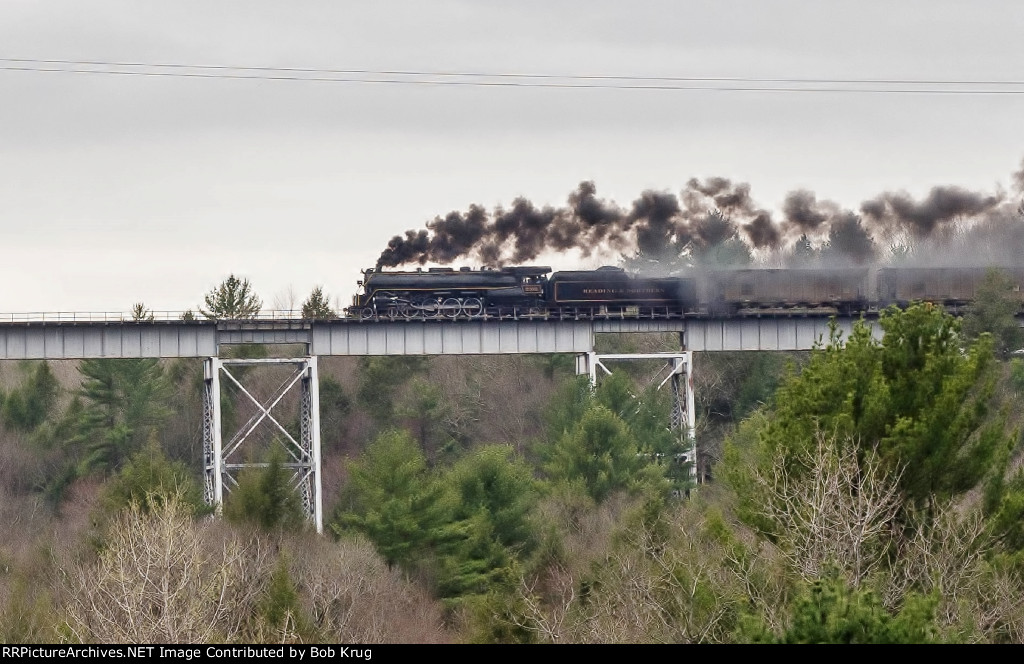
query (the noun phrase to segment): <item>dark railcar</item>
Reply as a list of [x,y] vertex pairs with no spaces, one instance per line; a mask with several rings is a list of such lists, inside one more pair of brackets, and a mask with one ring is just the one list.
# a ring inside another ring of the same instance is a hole
[[960,306],[968,304],[975,299],[979,287],[990,270],[997,269],[1007,275],[1015,286],[1014,292],[1019,303],[1024,307],[1024,269],[1018,268],[928,267],[879,268],[877,276],[877,299],[880,306],[895,304],[903,306],[915,301],[923,301],[952,306]]
[[694,310],[698,302],[695,279],[688,277],[646,277],[636,276],[615,267],[604,267],[591,271],[565,271],[553,273],[547,284],[547,299],[550,307],[602,307],[609,311],[619,311],[630,307],[657,308],[678,312]]
[[835,269],[805,268],[801,269],[753,269],[711,270],[705,273],[705,285],[702,298],[711,312],[735,311],[741,308],[808,307],[830,307],[850,311],[865,307],[869,298],[868,280],[870,271],[866,268],[845,268]]

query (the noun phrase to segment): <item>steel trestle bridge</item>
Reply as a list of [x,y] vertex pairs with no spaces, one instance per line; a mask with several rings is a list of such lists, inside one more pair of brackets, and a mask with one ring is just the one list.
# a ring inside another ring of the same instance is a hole
[[[405,355],[559,353],[586,353],[594,350],[595,333],[679,333],[683,349],[694,351],[790,351],[811,349],[821,338],[827,339],[831,317],[823,314],[762,314],[726,317],[664,317],[621,314],[609,315],[458,319],[346,319],[306,320],[294,317],[272,317],[238,320],[183,320],[179,317],[137,321],[120,314],[31,314],[31,319],[0,314],[0,359],[169,358],[218,357],[222,346],[245,344],[301,344],[304,355]],[[839,329],[848,335],[855,318],[834,317]]]
[[[693,351],[805,351],[829,336],[832,323],[848,336],[855,319],[848,317],[831,318],[822,312],[790,312],[786,315],[766,313],[730,317],[674,316],[651,310],[610,314],[576,309],[538,316],[526,311],[496,316],[426,318],[383,316],[361,320],[349,319],[307,320],[285,312],[243,320],[183,320],[181,315],[155,315],[149,320],[134,320],[127,314],[103,312],[0,315],[0,360],[66,360],[104,358],[204,358],[203,428],[206,499],[219,508],[241,469],[256,464],[242,462],[241,446],[259,427],[269,427],[289,456],[285,462],[311,522],[322,532],[321,456],[317,357],[322,356],[534,354],[569,353],[577,355],[576,371],[596,383],[613,363],[632,360],[658,361],[660,386],[670,386],[673,395],[670,427],[678,434],[680,451],[676,458],[693,465],[697,458],[693,380]],[[680,351],[650,354],[600,354],[595,351],[596,335],[604,333],[677,333]],[[246,387],[236,366],[291,365],[293,376],[269,399],[258,399]],[[255,415],[226,441],[222,433],[221,388],[230,383],[256,407]],[[223,348],[244,344],[286,345],[296,347],[293,357],[240,360],[220,357]],[[299,436],[291,435],[272,412],[289,390],[299,391]],[[876,324],[872,333],[881,335]]]

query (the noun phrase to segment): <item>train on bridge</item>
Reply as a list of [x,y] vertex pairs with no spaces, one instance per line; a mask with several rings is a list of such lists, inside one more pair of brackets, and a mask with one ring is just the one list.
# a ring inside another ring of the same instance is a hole
[[879,267],[764,269],[697,269],[671,277],[636,275],[618,267],[605,266],[594,270],[553,271],[548,266],[515,266],[492,269],[419,268],[413,271],[366,270],[346,317],[362,320],[513,318],[569,318],[633,317],[648,318],[721,317],[749,315],[853,315],[876,312],[890,305],[904,306],[915,301],[933,302],[955,311],[971,303],[990,269],[999,269],[1010,279],[1016,299],[1024,313],[1024,267]]

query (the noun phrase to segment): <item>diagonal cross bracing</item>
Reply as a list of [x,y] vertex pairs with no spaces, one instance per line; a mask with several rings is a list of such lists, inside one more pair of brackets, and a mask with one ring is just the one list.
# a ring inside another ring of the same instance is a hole
[[[270,464],[260,462],[244,463],[227,461],[261,425],[272,425],[276,431],[284,434],[283,439],[279,438],[293,461],[281,464],[292,471],[291,486],[300,493],[304,511],[320,533],[323,529],[321,478],[320,474],[321,460],[317,357],[311,356],[302,358],[247,360],[223,360],[213,357],[207,358],[204,367],[204,414],[203,423],[206,499],[219,510],[222,505],[225,493],[238,484],[235,474],[243,469],[251,467],[265,467]],[[227,367],[233,365],[268,365],[287,364],[298,366],[296,372],[282,383],[265,403],[257,399]],[[226,447],[222,445],[222,421],[220,403],[222,374],[256,406],[259,412],[250,418],[234,436]],[[297,441],[271,413],[284,397],[298,386],[300,391],[299,416],[301,434]]]

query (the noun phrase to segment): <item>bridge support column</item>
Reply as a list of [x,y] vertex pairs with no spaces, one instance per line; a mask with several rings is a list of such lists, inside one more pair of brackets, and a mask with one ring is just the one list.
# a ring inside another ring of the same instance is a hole
[[[321,472],[321,452],[317,356],[283,359],[231,359],[207,358],[204,364],[204,400],[203,433],[206,501],[220,512],[225,496],[237,483],[236,474],[247,467],[265,467],[267,463],[242,461],[239,451],[245,441],[255,438],[254,433],[269,428],[272,432],[271,441],[282,445],[286,453],[285,467],[292,471],[293,488],[300,494],[304,511],[319,533],[323,531]],[[292,373],[268,399],[259,399],[243,385],[241,373],[237,376],[230,370],[236,366],[290,365],[293,369]],[[234,386],[255,411],[233,434],[227,442],[223,442],[223,426],[221,406],[222,379]],[[296,388],[299,393],[299,435],[297,440],[271,412]]]
[[579,354],[576,358],[576,375],[588,375],[592,386],[596,386],[598,378],[599,369],[609,376],[612,372],[604,363],[614,361],[659,360],[665,362],[652,382],[665,375],[658,385],[659,390],[669,383],[672,394],[672,408],[670,416],[670,428],[678,435],[680,451],[677,455],[678,461],[687,464],[690,482],[700,482],[700,475],[697,471],[697,448],[695,434],[695,400],[692,377],[693,359],[693,351],[682,351],[669,353],[601,354],[593,352]]

